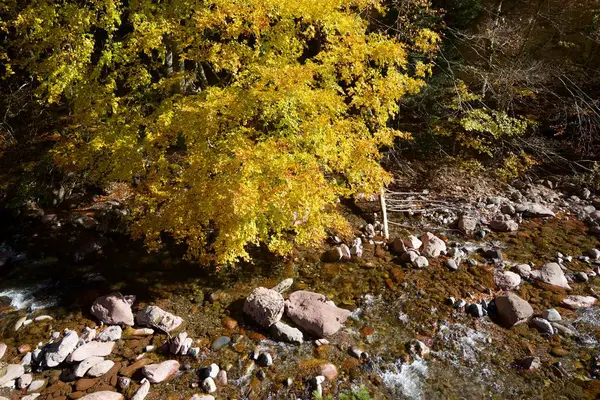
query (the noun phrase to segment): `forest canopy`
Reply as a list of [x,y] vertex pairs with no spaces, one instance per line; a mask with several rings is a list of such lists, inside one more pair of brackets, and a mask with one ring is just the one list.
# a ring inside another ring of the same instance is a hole
[[[346,224],[335,206],[341,197],[378,193],[391,177],[380,165],[380,148],[409,135],[391,127],[389,121],[396,116],[402,97],[419,92],[431,70],[431,55],[436,51],[440,37],[431,28],[411,26],[409,44],[394,29],[395,6],[378,0],[257,0],[87,1],[17,0],[3,4],[3,31],[9,36],[2,53],[7,75],[28,76],[34,81],[36,98],[48,107],[64,107],[68,121],[60,130],[61,139],[52,152],[53,160],[65,171],[78,171],[87,181],[101,186],[113,182],[132,182],[135,192],[133,236],[143,237],[151,248],[157,248],[163,232],[187,244],[189,257],[224,263],[247,257],[247,245],[265,244],[276,253],[288,253],[294,244],[311,244],[323,239],[328,229],[345,230]],[[429,8],[428,2],[414,2],[416,7]],[[392,25],[376,23],[391,19]]]

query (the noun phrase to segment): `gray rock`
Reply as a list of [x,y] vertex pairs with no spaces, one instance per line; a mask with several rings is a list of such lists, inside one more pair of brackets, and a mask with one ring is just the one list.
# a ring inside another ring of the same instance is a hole
[[591,296],[585,296],[571,295],[562,300],[561,305],[565,307],[570,309],[575,310],[583,308],[588,308],[592,306],[596,303],[596,298]]
[[132,400],[144,400],[148,394],[150,390],[151,385],[149,381],[144,379],[142,382],[142,384],[138,389],[135,394],[131,399]]
[[22,374],[17,380],[17,388],[22,390],[27,388],[31,383],[33,380],[33,376],[30,374]]
[[536,203],[523,203],[516,206],[516,212],[522,213],[526,217],[533,217],[531,218],[540,217],[554,217],[555,215],[553,211],[548,208],[540,204]]
[[121,394],[116,392],[110,391],[99,391],[89,394],[88,394],[80,398],[80,400],[122,400],[125,398]]
[[527,357],[523,359],[522,359],[520,363],[520,364],[523,369],[530,370],[534,370],[538,369],[541,365],[541,361],[539,357]]
[[41,390],[46,384],[46,380],[42,379],[36,379],[38,380],[33,380],[28,387],[27,390],[28,393],[36,392]]
[[600,260],[600,250],[596,249],[597,248],[593,248],[588,251],[588,254],[591,260]]
[[573,330],[563,325],[556,322],[552,322],[551,324],[556,332],[568,337],[576,336],[576,332]]
[[450,258],[445,260],[445,265],[449,270],[454,271],[458,270],[458,265],[455,259]]
[[347,261],[351,259],[351,255],[350,248],[345,244],[341,244],[339,247],[341,251],[343,260]]
[[43,358],[44,356],[43,363],[46,367],[52,368],[57,366],[65,360],[75,349],[80,339],[75,331],[67,331],[62,339],[58,342],[50,345],[45,348]]
[[501,212],[504,214],[510,215],[514,215],[516,212],[515,207],[510,204],[503,204],[501,208]]
[[280,321],[278,321],[269,328],[270,334],[275,340],[280,341],[291,343],[297,343],[299,344],[303,342],[303,335],[301,331],[294,327],[288,325]]
[[587,214],[591,214],[595,212],[596,210],[596,208],[592,205],[588,205],[583,207],[583,211]]
[[205,392],[210,393],[212,393],[216,391],[217,390],[215,382],[213,378],[209,377],[207,378],[205,378],[202,383],[202,388]]
[[548,284],[570,290],[571,289],[565,276],[559,264],[555,263],[547,263],[542,266],[539,270],[532,271],[531,275],[535,279]]
[[410,250],[404,253],[399,257],[399,261],[404,264],[412,264],[419,256],[419,254],[415,251]]
[[294,282],[295,281],[291,278],[287,278],[282,281],[275,286],[271,289],[277,292],[282,293],[290,289]]
[[115,364],[112,360],[105,360],[98,363],[93,366],[87,371],[87,375],[94,378],[99,377],[104,375],[112,369]]
[[151,328],[155,328],[165,332],[172,332],[182,325],[183,319],[168,312],[156,306],[148,306],[136,314],[136,321],[139,325]]
[[589,279],[587,274],[584,272],[576,272],[574,276],[577,281],[582,282],[588,282]]
[[513,271],[519,274],[523,279],[527,279],[531,276],[531,272],[532,270],[530,265],[526,264],[520,264],[513,267]]
[[105,329],[97,336],[97,340],[102,342],[115,341],[120,340],[122,336],[122,330],[120,326],[116,325],[117,326],[110,326]]
[[518,287],[521,283],[521,279],[520,275],[510,271],[494,271],[494,282],[499,289],[504,290],[512,290]]
[[411,249],[418,250],[422,245],[423,244],[421,240],[419,240],[416,236],[412,235],[411,235],[407,237],[402,239],[402,240],[404,244],[407,249]]
[[560,314],[556,309],[552,308],[544,311],[542,315],[544,319],[549,320],[547,321],[554,322],[561,321],[562,319],[561,315]]
[[529,303],[521,298],[513,292],[508,292],[503,295],[495,297],[495,302],[498,314],[505,324],[509,327],[511,327],[517,324],[527,321],[533,314],[533,309]]
[[73,373],[75,377],[81,378],[85,376],[89,369],[103,361],[104,361],[104,358],[99,356],[92,356],[85,359],[78,364],[74,369]]
[[130,326],[134,326],[134,318],[131,306],[135,298],[132,296],[125,296],[115,292],[97,299],[91,307],[91,313],[102,322],[109,325],[117,325],[121,324]]
[[469,235],[473,234],[477,227],[477,223],[478,223],[477,219],[475,217],[467,216],[461,216],[458,221],[457,225],[459,230],[463,232],[465,234]]
[[115,342],[104,342],[92,341],[82,345],[78,347],[68,356],[67,361],[72,362],[77,362],[82,361],[90,357],[95,356],[104,357],[110,355],[115,345]]
[[517,231],[519,227],[518,223],[513,220],[509,219],[507,220],[496,220],[490,221],[488,225],[489,225],[490,229],[497,232],[512,232]]
[[423,256],[418,256],[412,263],[413,266],[420,269],[427,268],[429,264],[428,259]]
[[538,317],[531,319],[531,326],[535,328],[540,332],[545,334],[552,335],[554,334],[554,330],[550,322],[542,318],[536,318]]
[[5,354],[7,349],[7,345],[4,343],[0,343],[0,359],[2,359],[3,358]]
[[258,287],[252,291],[245,301],[243,308],[244,313],[248,315],[256,324],[266,328],[274,324],[280,320],[284,312],[285,302],[282,295],[277,291],[260,287]]
[[130,387],[131,383],[131,379],[128,377],[121,376],[119,377],[118,378],[118,387],[123,391],[127,390]]
[[470,304],[467,308],[466,312],[470,315],[476,318],[480,318],[486,315],[486,313],[481,304]]

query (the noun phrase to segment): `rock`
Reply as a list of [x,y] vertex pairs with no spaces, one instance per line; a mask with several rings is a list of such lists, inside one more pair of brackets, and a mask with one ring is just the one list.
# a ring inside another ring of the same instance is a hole
[[0,373],[4,372],[4,375],[0,376],[0,386],[3,386],[9,382],[17,379],[26,373],[22,365],[13,364],[9,364],[0,370]]
[[169,360],[158,364],[153,364],[147,365],[142,368],[142,374],[147,378],[150,383],[158,383],[162,382],[166,380],[178,372],[180,366],[179,362],[173,360]]
[[296,291],[291,294],[286,304],[286,313],[295,323],[308,332],[320,338],[332,335],[340,329],[350,315],[350,311],[336,307],[332,301],[328,300],[326,296],[316,293],[305,291]]
[[501,220],[500,219],[496,220],[490,221],[488,225],[489,225],[490,229],[496,232],[512,232],[517,231],[519,226],[518,223],[513,220],[509,219]]
[[570,309],[575,310],[582,308],[588,308],[594,305],[596,301],[596,298],[591,296],[585,296],[571,295],[562,300],[561,304],[565,307]]
[[450,259],[446,259],[444,264],[448,269],[452,271],[456,271],[458,270],[458,266],[456,260],[452,258],[448,258]]
[[552,347],[550,354],[556,357],[562,357],[567,355],[568,353],[569,355],[569,351],[559,346]]
[[148,306],[136,314],[136,321],[139,325],[158,329],[164,332],[171,332],[178,328],[183,323],[183,319],[168,312],[163,310],[159,307],[155,306]]
[[280,341],[299,344],[303,342],[303,335],[301,331],[294,327],[292,327],[280,321],[272,325],[269,329],[270,333],[275,340]]
[[513,272],[509,271],[496,271],[494,274],[494,282],[499,289],[504,290],[512,290],[518,287],[521,283],[521,277],[517,274]]
[[217,377],[219,372],[220,372],[220,369],[218,365],[214,363],[211,364],[211,365],[205,368],[202,368],[199,373],[200,378],[202,379],[209,378],[207,377],[215,378]]
[[141,386],[138,389],[135,394],[131,399],[132,400],[144,400],[148,394],[150,390],[151,385],[149,381],[144,379]]
[[34,318],[35,323],[36,322],[39,322],[53,320],[53,317],[52,317],[48,315],[41,315]]
[[407,263],[413,264],[415,261],[419,256],[419,254],[415,251],[408,251],[406,252],[401,254],[400,258],[399,256],[399,261],[404,264],[409,264]]
[[46,381],[42,379],[37,379],[39,380],[33,380],[28,387],[27,390],[29,393],[38,391],[42,389],[46,384]]
[[458,221],[458,222],[457,226],[459,230],[468,235],[469,235],[473,234],[477,227],[477,220],[475,217],[467,216],[461,216]]
[[321,260],[322,258],[323,262],[325,262],[329,263],[341,261],[343,257],[342,249],[339,247],[335,247],[335,248],[328,250],[322,254]]
[[427,268],[429,264],[428,259],[423,256],[418,256],[412,263],[413,266],[420,269]]
[[282,281],[275,286],[271,289],[277,292],[282,293],[290,289],[294,282],[295,281],[291,278],[287,278]]
[[113,361],[109,360],[105,360],[101,362],[96,364],[89,369],[87,373],[88,376],[96,378],[104,375],[112,369],[115,364]]
[[205,395],[195,394],[189,399],[192,400],[215,400],[214,396],[210,395]]
[[137,336],[150,336],[154,334],[155,333],[153,329],[149,328],[142,328],[134,329],[128,328],[124,333],[128,336],[136,337]]
[[555,322],[552,322],[551,324],[556,332],[561,334],[565,336],[576,336],[576,332],[573,330],[563,325],[559,324]]
[[420,239],[423,243],[421,253],[426,256],[433,258],[438,257],[441,253],[446,251],[446,245],[444,241],[431,233],[427,232],[422,235]]
[[216,391],[217,390],[215,382],[213,378],[209,377],[207,378],[205,378],[202,382],[202,388],[205,392],[210,393],[212,393]]
[[20,318],[16,321],[16,322],[14,326],[14,331],[18,331],[21,327],[23,327],[26,321],[27,321],[27,317],[25,316]]
[[391,251],[397,254],[402,254],[406,252],[407,250],[403,240],[399,238],[395,238],[390,244],[390,247]]
[[523,359],[522,359],[519,364],[524,369],[529,370],[533,370],[538,369],[541,365],[541,361],[539,357],[527,357]]
[[552,308],[553,309],[548,309],[544,311],[542,315],[544,319],[549,320],[547,321],[554,322],[561,321],[562,319],[561,315],[560,314],[556,309]]
[[67,331],[64,336],[59,342],[46,346],[43,357],[44,357],[43,364],[47,367],[51,368],[57,366],[65,360],[75,349],[80,339],[75,331]]
[[514,215],[516,212],[515,207],[510,204],[505,204],[501,206],[501,211],[503,214],[510,215]]
[[38,398],[38,397],[42,394],[37,393],[33,394],[27,395],[21,398],[21,400],[34,400]]
[[230,338],[226,336],[222,336],[214,340],[211,345],[211,350],[216,351],[220,350],[223,347],[227,345],[231,342],[231,338]]
[[542,266],[539,270],[532,271],[531,275],[535,279],[548,284],[569,290],[571,289],[565,276],[559,264],[555,263],[547,263]]
[[588,282],[589,278],[587,274],[584,272],[577,272],[574,276],[577,281],[582,282]]
[[338,372],[337,368],[334,364],[330,363],[326,363],[321,365],[320,364],[319,370],[320,368],[320,375],[324,376],[327,380],[332,381],[333,381],[337,378],[338,374]]
[[96,330],[89,327],[85,327],[84,331],[81,335],[80,337],[80,341],[87,342],[88,342],[94,339],[96,336],[97,331]]
[[103,361],[105,361],[103,357],[96,356],[92,356],[85,359],[78,364],[75,368],[73,372],[75,377],[82,378],[86,374],[89,369]]
[[508,292],[503,295],[495,297],[495,302],[498,314],[503,321],[509,328],[517,324],[524,322],[533,315],[533,310],[530,304],[512,292]]
[[514,272],[518,273],[523,279],[528,279],[531,275],[531,268],[532,267],[527,264],[521,264],[517,265],[512,268]]
[[277,291],[261,287],[259,287],[254,289],[246,299],[243,306],[243,310],[254,322],[263,327],[266,328],[279,321],[283,315],[285,306],[285,302],[282,295]]
[[526,217],[536,218],[537,217],[554,217],[555,215],[550,209],[540,204],[536,203],[523,203],[516,206],[516,212],[521,213]]
[[503,260],[503,256],[501,250],[497,249],[486,249],[488,250],[484,250],[482,255],[487,259],[492,259],[492,260],[496,259],[501,261]]
[[220,370],[217,375],[215,379],[217,383],[224,386],[228,384],[227,372],[224,370]]
[[355,238],[352,245],[350,249],[350,253],[358,258],[361,258],[363,254],[363,249],[362,242],[360,238]]
[[588,256],[593,260],[600,260],[600,250],[596,249],[597,248],[593,248],[588,251]]
[[100,391],[89,394],[88,394],[80,398],[80,400],[124,400],[124,396],[119,393],[110,391]]
[[411,354],[416,355],[422,358],[426,358],[430,353],[430,348],[421,341],[416,339],[412,339],[408,344],[408,350]]
[[190,348],[186,346],[186,342],[188,338],[187,332],[181,332],[175,338],[174,337],[170,343],[169,349],[171,353],[176,355],[178,354],[185,355]]
[[27,366],[31,365],[32,359],[33,357],[31,352],[27,352],[21,360],[20,363],[22,365]]
[[402,240],[406,248],[413,249],[417,250],[422,246],[423,242],[413,235],[410,235]]
[[75,362],[82,361],[90,357],[95,356],[104,357],[110,355],[115,345],[115,342],[104,342],[92,341],[82,345],[75,350],[68,358],[68,362]]
[[126,297],[116,292],[105,296],[99,297],[94,303],[91,308],[91,313],[102,322],[109,325],[116,325],[120,324],[132,326],[134,325],[134,317],[131,308],[134,298],[129,296]]
[[356,346],[352,346],[348,348],[348,354],[353,357],[358,359],[367,358],[367,357],[362,356],[366,354],[360,347]]
[[351,255],[350,248],[345,244],[341,244],[339,247],[341,251],[342,255],[342,259],[347,261],[351,259]]
[[471,304],[467,307],[466,311],[468,314],[476,318],[480,318],[486,315],[486,311],[483,308],[481,304]]
[[540,318],[536,317],[531,320],[531,326],[535,328],[540,332],[545,334],[552,335],[554,334],[554,330],[550,322],[542,318]]
[[0,359],[2,359],[3,358],[5,354],[7,349],[7,345],[4,343],[0,343]]
[[17,388],[20,389],[25,389],[30,385],[33,380],[33,376],[30,374],[22,374],[17,380]]
[[115,341],[120,340],[122,336],[122,330],[120,326],[110,326],[105,329],[97,336],[97,340],[102,342]]
[[376,236],[375,227],[372,225],[374,224],[367,224],[364,229],[365,233],[368,238],[372,238]]
[[257,364],[266,367],[273,365],[273,360],[271,354],[267,352],[262,352],[257,359]]

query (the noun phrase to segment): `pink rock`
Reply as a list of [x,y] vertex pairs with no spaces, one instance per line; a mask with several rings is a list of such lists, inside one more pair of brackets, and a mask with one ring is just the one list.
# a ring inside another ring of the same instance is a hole
[[89,394],[88,394],[80,398],[80,400],[124,400],[124,397],[120,393],[108,391],[98,391],[100,392],[96,392]]
[[494,275],[494,281],[497,287],[503,290],[512,290],[518,287],[521,283],[521,277],[517,274],[513,272],[509,271],[497,271]]
[[78,334],[74,331],[68,331],[60,341],[52,344],[45,349],[44,356],[44,365],[48,367],[56,367],[61,363],[71,354],[78,344],[79,338]]
[[105,342],[91,341],[77,348],[68,358],[68,362],[77,362],[82,361],[90,357],[95,356],[102,357],[110,355],[114,347],[115,342]]
[[349,316],[351,311],[339,308],[325,296],[321,294],[305,291],[296,291],[291,294],[286,304],[286,313],[295,323],[308,332],[320,338],[332,335],[339,331]]
[[565,276],[559,264],[555,263],[548,263],[541,266],[540,270],[532,271],[532,277],[535,279],[548,284],[559,287],[569,290],[571,289]]
[[338,371],[335,365],[331,363],[325,363],[327,364],[322,364],[320,367],[320,374],[329,380],[332,381],[336,379],[338,375]]
[[87,375],[91,377],[99,377],[104,375],[110,371],[112,367],[116,364],[111,360],[105,360],[90,368],[87,372]]
[[440,252],[446,251],[446,245],[444,241],[431,233],[427,232],[422,235],[420,239],[423,243],[421,251],[421,255],[432,258],[438,257],[442,253]]
[[263,287],[259,287],[254,289],[246,299],[244,303],[243,310],[254,322],[263,327],[268,327],[279,321],[283,317],[285,303],[281,294],[277,291]]
[[91,313],[102,322],[106,324],[120,324],[132,326],[134,325],[134,317],[131,308],[134,298],[131,296],[124,296],[119,293],[112,293],[106,296],[100,297],[94,302],[91,308]]
[[495,301],[498,313],[501,319],[506,323],[509,328],[517,324],[524,322],[533,315],[533,309],[529,303],[512,292],[508,292],[503,295],[495,297]]
[[152,383],[158,383],[162,382],[166,380],[175,374],[179,370],[180,366],[179,362],[175,360],[169,360],[158,364],[153,364],[147,365],[142,368],[142,372],[145,377]]
[[582,308],[588,308],[594,305],[596,301],[596,298],[589,296],[583,296],[574,295],[570,296],[562,300],[562,305],[566,307],[574,310]]

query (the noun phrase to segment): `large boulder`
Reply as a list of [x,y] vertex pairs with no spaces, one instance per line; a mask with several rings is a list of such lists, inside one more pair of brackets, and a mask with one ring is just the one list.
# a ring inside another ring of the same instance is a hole
[[91,357],[104,357],[110,355],[115,345],[115,342],[107,342],[91,341],[80,346],[68,357],[68,361],[73,362],[79,362]]
[[494,274],[494,282],[499,289],[504,290],[512,290],[518,287],[521,283],[521,277],[516,273],[509,271],[496,271]]
[[532,218],[539,217],[551,217],[555,216],[554,212],[548,208],[540,204],[536,203],[523,203],[516,206],[516,211],[523,214],[523,216]]
[[147,365],[142,368],[142,372],[145,377],[152,383],[158,383],[162,382],[166,380],[175,374],[179,370],[180,366],[179,362],[175,360],[169,360],[158,364],[153,364]]
[[163,310],[159,307],[155,306],[147,306],[136,314],[136,321],[139,325],[147,327],[156,328],[164,332],[171,332],[177,329],[183,323],[183,319],[168,312]]
[[535,270],[531,272],[531,276],[535,279],[541,282],[569,290],[571,289],[565,276],[559,264],[557,263],[547,263],[542,266],[539,270]]
[[120,324],[132,326],[134,325],[134,316],[131,307],[135,297],[129,296],[124,296],[116,292],[105,296],[99,297],[94,303],[91,308],[91,313],[102,322],[109,325],[116,325]]
[[47,367],[56,367],[66,359],[75,349],[79,340],[78,334],[74,331],[67,331],[64,336],[59,342],[51,344],[44,349],[44,353],[43,364]]
[[591,296],[585,296],[573,295],[569,296],[562,300],[562,305],[567,308],[575,310],[582,308],[588,308],[592,306],[596,303],[596,298]]
[[278,291],[261,287],[259,287],[254,289],[246,299],[243,306],[243,311],[257,324],[266,328],[278,322],[282,317],[284,312],[285,302],[283,296]]
[[444,241],[431,233],[427,232],[422,235],[420,239],[423,244],[421,250],[421,254],[427,257],[433,258],[438,257],[441,253],[446,251],[446,245]]
[[495,298],[495,302],[498,314],[503,322],[509,327],[511,327],[517,324],[527,321],[533,314],[533,309],[529,303],[512,292],[506,292],[506,293]]
[[286,304],[286,314],[299,326],[306,331],[320,338],[332,335],[339,331],[349,316],[351,312],[338,307],[324,295],[307,291],[296,291],[291,294]]

